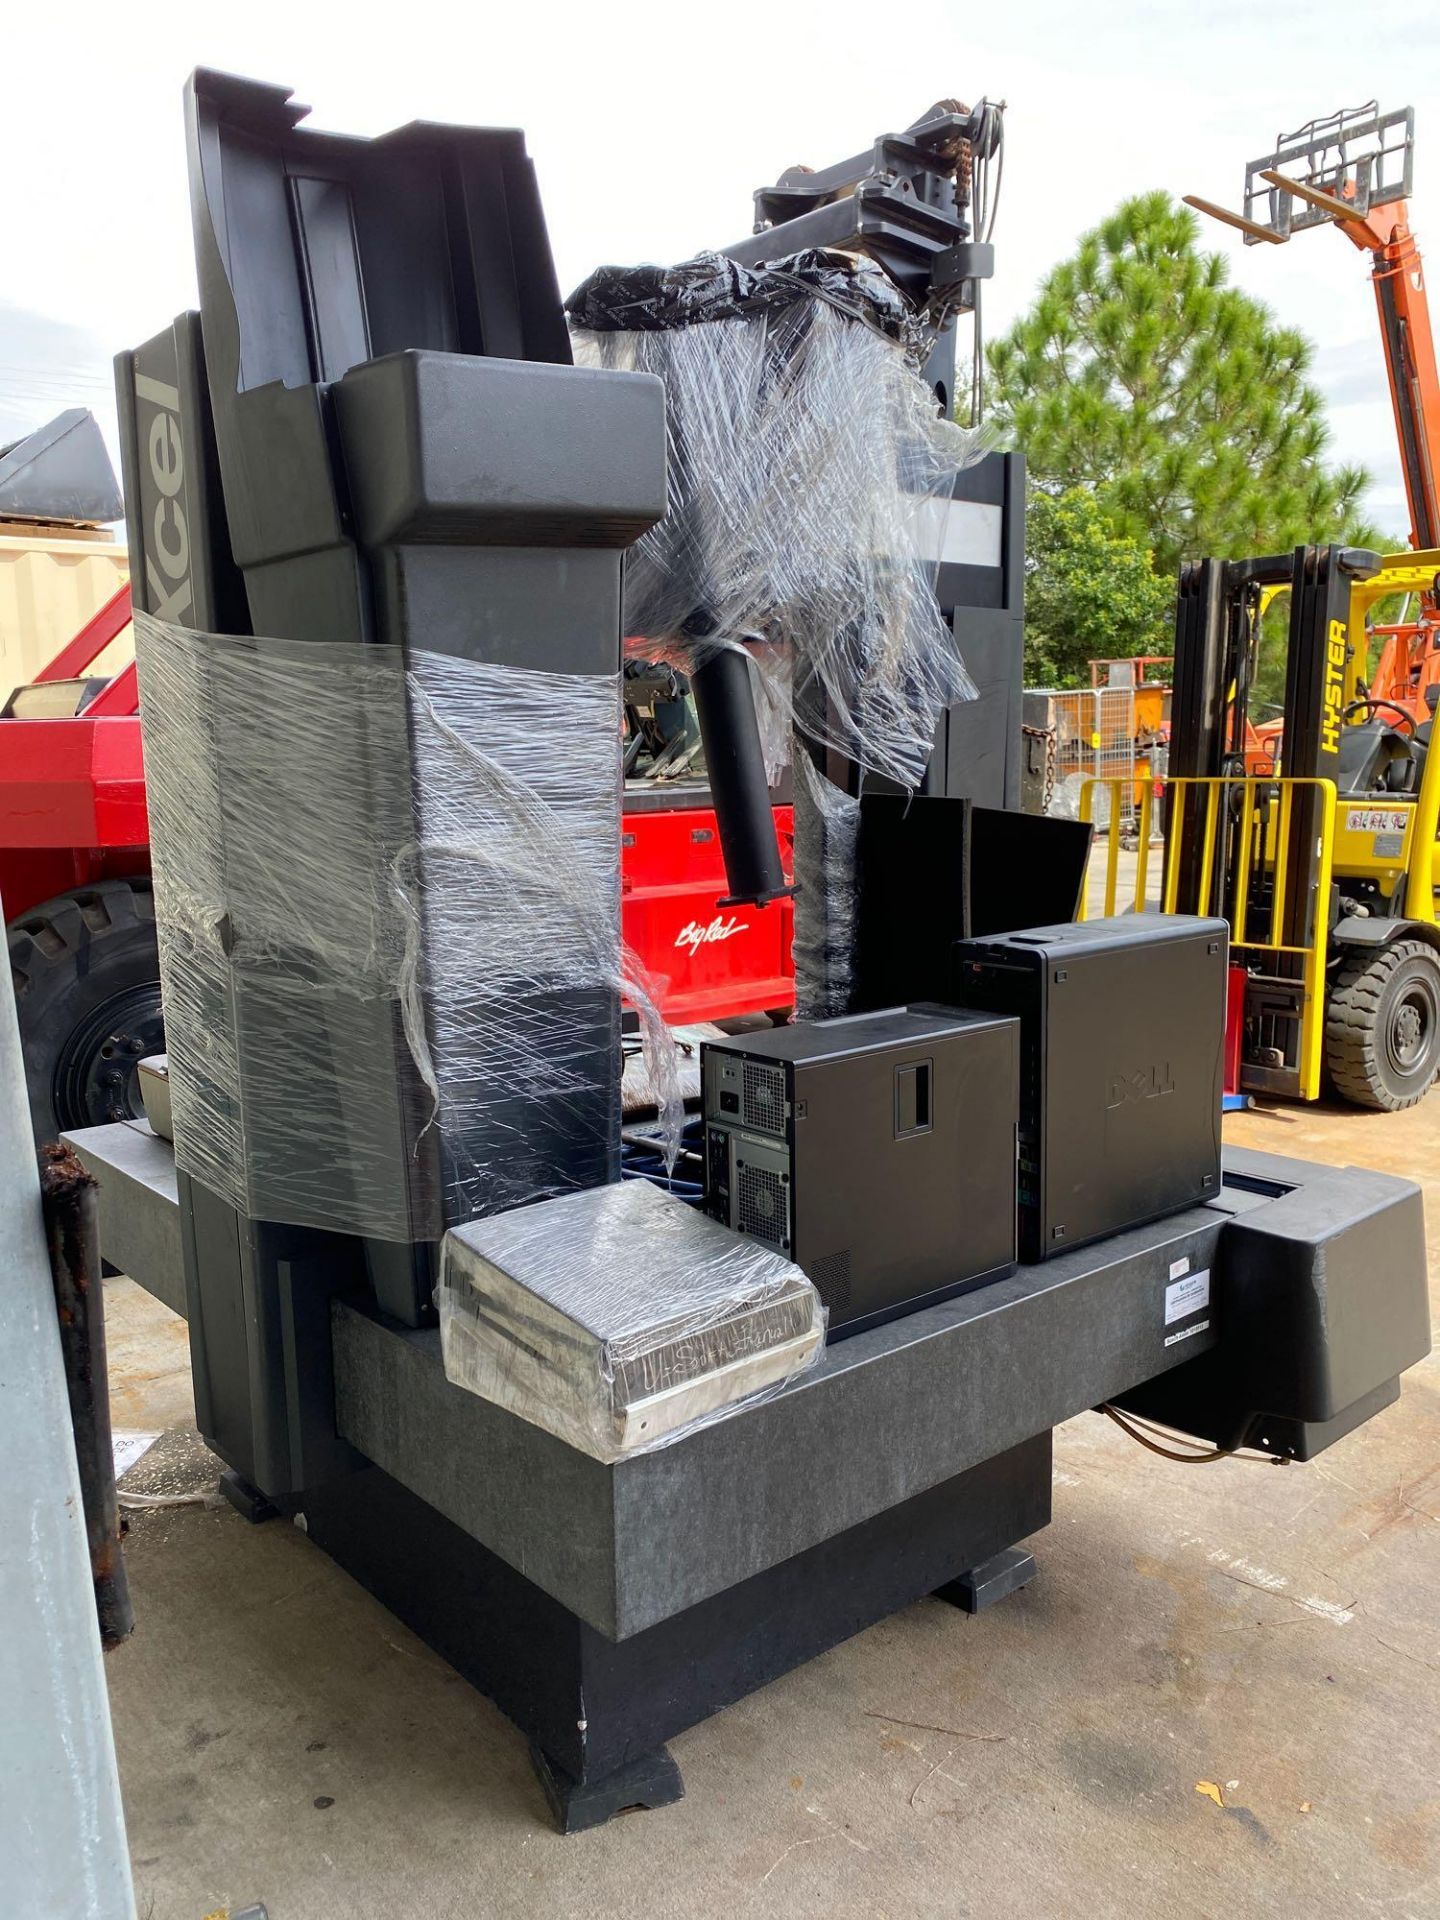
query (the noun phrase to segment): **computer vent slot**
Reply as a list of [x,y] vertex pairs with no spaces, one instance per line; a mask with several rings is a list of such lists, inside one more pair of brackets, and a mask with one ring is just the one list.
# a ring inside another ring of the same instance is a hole
[[812,1281],[827,1309],[832,1320],[848,1311],[851,1304],[851,1252],[847,1249],[818,1259],[809,1272]]
[[784,1137],[785,1129],[785,1074],[782,1066],[746,1059],[743,1068],[743,1125]]
[[779,1173],[770,1169],[743,1163],[737,1167],[739,1196],[738,1223],[739,1229],[778,1248],[789,1246],[788,1190]]

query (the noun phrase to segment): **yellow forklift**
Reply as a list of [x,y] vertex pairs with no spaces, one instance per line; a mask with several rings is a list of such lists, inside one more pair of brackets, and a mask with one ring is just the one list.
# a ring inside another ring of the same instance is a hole
[[[1394,1111],[1421,1100],[1440,1068],[1440,932],[1436,912],[1436,839],[1440,816],[1440,753],[1430,753],[1434,698],[1428,719],[1370,691],[1368,613],[1414,580],[1440,571],[1440,552],[1381,557],[1356,548],[1306,546],[1282,556],[1198,563],[1182,570],[1178,597],[1169,781],[1144,795],[1133,895],[1134,906],[1224,915],[1233,930],[1227,1090],[1315,1099],[1326,1085],[1354,1105]],[[1250,713],[1264,610],[1277,589],[1290,592],[1284,703],[1271,766],[1257,772]],[[1105,911],[1120,903],[1122,851],[1112,806],[1105,873]],[[1150,846],[1157,805],[1163,809],[1164,853],[1152,876]]]
[[[1352,549],[1304,547],[1277,557],[1200,563],[1181,574],[1162,870],[1152,898],[1149,852],[1156,793],[1144,795],[1134,902],[1167,910],[1223,912],[1233,929],[1227,1090],[1316,1098],[1325,1086],[1358,1106],[1395,1111],[1422,1099],[1440,1067],[1440,938],[1435,909],[1435,844],[1440,805],[1440,756],[1429,752],[1440,670],[1440,503],[1434,449],[1440,446],[1440,382],[1420,254],[1408,222],[1415,121],[1411,108],[1382,112],[1375,102],[1306,125],[1246,169],[1243,213],[1188,195],[1189,204],[1241,231],[1247,244],[1281,244],[1313,226],[1333,226],[1370,258],[1415,550],[1386,558]],[[1264,611],[1286,589],[1290,595],[1284,702],[1278,721],[1252,698]],[[1104,883],[1108,911],[1117,901],[1120,849],[1112,823]],[[1393,596],[1418,609],[1418,618],[1388,627],[1374,615]]]

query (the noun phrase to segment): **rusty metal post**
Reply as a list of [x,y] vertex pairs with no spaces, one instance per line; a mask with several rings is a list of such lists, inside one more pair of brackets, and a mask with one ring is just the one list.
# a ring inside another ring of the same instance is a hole
[[113,1458],[96,1183],[68,1145],[49,1145],[40,1150],[42,1210],[55,1294],[102,1646],[109,1650],[124,1640],[133,1631],[134,1619],[121,1547],[121,1526]]

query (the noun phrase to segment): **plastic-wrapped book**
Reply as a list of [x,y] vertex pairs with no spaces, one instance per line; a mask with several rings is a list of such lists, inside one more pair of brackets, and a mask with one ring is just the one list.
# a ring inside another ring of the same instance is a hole
[[798,1266],[641,1180],[561,1196],[470,1223],[444,1236],[439,1296],[446,1377],[601,1460],[612,1461],[664,1444],[782,1387],[815,1362],[824,1342],[825,1310],[813,1286]]

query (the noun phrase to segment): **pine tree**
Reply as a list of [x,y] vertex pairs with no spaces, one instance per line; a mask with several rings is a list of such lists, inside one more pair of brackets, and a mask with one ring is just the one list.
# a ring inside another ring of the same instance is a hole
[[1327,467],[1322,396],[1307,377],[1313,351],[1301,332],[1278,325],[1265,306],[1228,285],[1225,259],[1198,251],[1196,218],[1159,191],[1126,201],[1047,276],[1031,309],[988,353],[992,409],[1027,455],[1033,482],[1048,493],[1089,488],[1115,532],[1152,549],[1156,571],[1172,579],[1182,559],[1280,552],[1301,542],[1357,537],[1356,503],[1368,477],[1358,466]]

